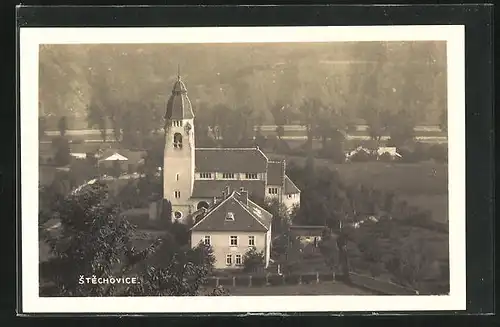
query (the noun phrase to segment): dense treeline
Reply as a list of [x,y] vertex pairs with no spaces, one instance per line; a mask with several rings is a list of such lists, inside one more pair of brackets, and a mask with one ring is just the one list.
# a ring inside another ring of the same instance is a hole
[[[161,119],[179,63],[197,116],[214,117],[220,105],[236,112],[247,107],[255,120],[273,124],[272,107],[286,105],[287,121],[293,121],[298,115],[304,98],[318,99],[337,120],[352,122],[361,119],[370,121],[375,130],[384,129],[385,112],[395,113],[403,112],[419,124],[439,124],[441,113],[446,106],[446,55],[445,42],[354,42],[349,43],[334,43],[271,45],[243,44],[209,45],[44,45],[40,52],[40,114],[47,117],[47,127],[54,129],[58,118],[65,116],[89,122],[90,126],[112,128],[115,134],[104,137],[124,138],[161,128]],[[121,130],[132,121],[135,127],[121,136]]]

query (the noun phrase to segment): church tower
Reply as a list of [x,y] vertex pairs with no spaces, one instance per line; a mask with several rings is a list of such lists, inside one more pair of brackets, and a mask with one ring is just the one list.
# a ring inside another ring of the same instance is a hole
[[165,141],[163,171],[163,197],[171,202],[172,206],[172,219],[180,221],[191,213],[190,197],[193,189],[195,165],[195,147],[194,124],[194,116],[191,103],[187,95],[187,89],[181,78],[179,72],[177,80],[174,84],[170,97],[167,103],[165,118]]

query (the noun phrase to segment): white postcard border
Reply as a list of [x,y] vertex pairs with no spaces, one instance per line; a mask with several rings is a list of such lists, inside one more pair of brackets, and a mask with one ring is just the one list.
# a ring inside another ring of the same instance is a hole
[[[22,308],[24,313],[116,313],[139,312],[143,313],[232,312],[312,312],[365,311],[409,311],[466,310],[465,206],[465,62],[464,25],[423,26],[296,27],[215,27],[191,28],[20,28],[20,61],[21,183],[22,281]],[[379,41],[405,41],[447,40],[448,94],[449,208],[450,290],[450,294],[445,296],[252,296],[206,297],[138,297],[98,298],[39,298],[38,191],[38,100],[39,44],[122,43],[232,43]]]

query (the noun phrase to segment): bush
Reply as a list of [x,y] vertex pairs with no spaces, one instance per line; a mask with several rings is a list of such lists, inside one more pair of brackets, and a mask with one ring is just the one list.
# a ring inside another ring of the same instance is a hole
[[446,145],[443,145],[437,144],[431,146],[428,151],[429,153],[429,157],[434,160],[438,162],[443,162],[441,163],[447,162],[448,158],[448,150]]
[[350,157],[350,161],[355,162],[366,162],[371,161],[375,159],[373,155],[364,150],[361,150],[357,152]]
[[252,286],[264,286],[266,283],[266,277],[260,276],[252,276]]
[[385,152],[383,154],[379,156],[379,160],[383,162],[392,162],[393,160],[393,158],[389,153]]
[[255,248],[251,248],[251,249],[247,251],[243,257],[243,261],[244,269],[242,269],[246,272],[254,272],[261,268],[264,264],[265,259],[263,251],[258,252]]
[[296,285],[298,284],[300,279],[300,275],[296,274],[291,274],[287,275],[284,275],[285,280],[285,284],[288,285]]

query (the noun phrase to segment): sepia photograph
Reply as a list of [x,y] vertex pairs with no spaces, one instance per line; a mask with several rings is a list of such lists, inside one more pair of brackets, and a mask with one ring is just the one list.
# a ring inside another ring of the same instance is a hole
[[48,310],[43,303],[61,303],[63,312],[144,312],[223,312],[384,310],[416,310],[461,309],[465,308],[465,142],[464,107],[463,26],[380,27],[162,28],[149,32],[144,29],[21,29],[21,106],[23,289],[26,305],[35,312]]

